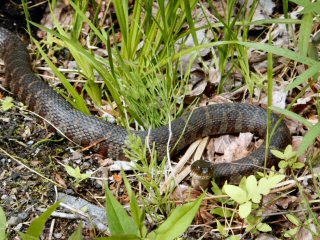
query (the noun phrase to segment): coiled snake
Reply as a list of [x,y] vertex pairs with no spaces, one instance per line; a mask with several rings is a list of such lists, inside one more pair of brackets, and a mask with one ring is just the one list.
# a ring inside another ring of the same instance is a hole
[[[30,58],[27,49],[17,36],[4,28],[0,28],[0,58],[4,60],[5,66],[5,86],[10,88],[13,93],[33,111],[46,119],[57,128],[66,136],[82,146],[87,146],[98,141],[99,143],[95,145],[94,150],[109,158],[120,160],[125,159],[123,150],[127,147],[125,143],[129,133],[125,128],[100,120],[96,117],[88,116],[72,107],[67,101],[33,73],[30,64]],[[264,138],[266,134],[267,118],[267,113],[264,109],[248,104],[233,103],[231,104],[217,104],[195,109],[192,113],[186,113],[179,118],[171,122],[172,136],[170,140],[170,146],[177,145],[172,152],[174,154],[197,139],[207,135],[246,132],[251,132]],[[265,156],[265,143],[247,157],[230,163],[215,164],[213,171],[216,179],[229,180],[253,173],[257,166],[264,166]],[[169,134],[168,126],[163,126],[149,131],[140,131],[132,132],[144,140],[148,135],[150,144],[155,142],[157,151],[160,158],[166,155],[166,150]],[[270,142],[270,148],[282,150],[291,142],[291,137],[288,129],[283,120],[278,126]],[[193,164],[192,169],[205,173],[211,171],[211,167],[203,167],[202,161]],[[274,164],[276,159],[270,152],[267,162],[267,166]],[[270,126],[274,126],[278,119],[276,115],[272,114]]]

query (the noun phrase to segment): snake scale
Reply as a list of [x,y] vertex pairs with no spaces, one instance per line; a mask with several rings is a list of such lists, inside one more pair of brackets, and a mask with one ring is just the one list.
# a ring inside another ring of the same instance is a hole
[[[93,150],[113,159],[121,160],[125,159],[123,150],[127,147],[125,142],[128,136],[128,130],[124,128],[99,119],[93,116],[88,116],[76,109],[44,82],[35,75],[31,69],[29,52],[17,36],[4,28],[0,28],[0,58],[5,62],[5,87],[9,87],[14,94],[33,111],[46,119],[62,133],[80,145],[85,146],[98,142]],[[236,103],[216,104],[198,108],[191,113],[185,113],[179,118],[171,122],[172,135],[170,139],[170,146],[176,146],[172,152],[173,155],[197,139],[209,135],[245,132],[251,132],[263,138],[266,134],[267,124],[267,111],[262,108],[248,104]],[[251,174],[260,166],[264,166],[265,156],[265,143],[259,148],[246,157],[230,163],[215,164],[213,170],[216,179],[231,180],[240,176]],[[150,144],[154,142],[160,159],[166,155],[169,132],[168,126],[163,126],[149,131],[136,131],[132,132],[144,140],[148,136]],[[270,142],[270,148],[282,150],[291,142],[291,136],[286,124],[282,121],[278,126]],[[266,166],[270,166],[275,163],[275,158],[270,152]],[[274,126],[278,119],[276,115],[272,113],[270,126]],[[206,173],[208,169],[200,169]],[[201,163],[197,167],[202,168]]]

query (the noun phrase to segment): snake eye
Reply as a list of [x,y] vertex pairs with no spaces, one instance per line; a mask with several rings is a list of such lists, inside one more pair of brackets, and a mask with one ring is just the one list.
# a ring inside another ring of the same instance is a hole
[[212,163],[208,161],[204,160],[198,160],[194,162],[193,162],[191,166],[192,182],[192,186],[196,189],[203,189],[207,188],[211,180],[214,176],[214,168]]

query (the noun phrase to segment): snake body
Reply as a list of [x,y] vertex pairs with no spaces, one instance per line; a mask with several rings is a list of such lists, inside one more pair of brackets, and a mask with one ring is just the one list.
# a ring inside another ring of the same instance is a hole
[[[51,87],[36,76],[31,69],[29,52],[17,36],[4,28],[0,28],[0,58],[4,60],[5,66],[5,86],[10,88],[13,93],[32,110],[47,120],[64,135],[83,146],[94,144],[94,150],[109,158],[121,160],[125,159],[124,150],[126,146],[125,142],[128,137],[128,130],[124,128],[99,119],[93,116],[89,116],[76,109],[61,96],[54,91]],[[267,110],[249,104],[233,103],[229,104],[216,104],[198,108],[190,113],[185,113],[179,118],[171,122],[171,130],[170,147],[174,146],[173,155],[197,139],[208,135],[247,132],[251,132],[265,138],[267,126]],[[237,176],[247,175],[253,173],[257,166],[264,166],[265,158],[265,143],[262,146],[246,157],[231,163],[214,164],[214,171],[215,179],[231,179]],[[149,131],[136,131],[132,132],[143,140],[147,137],[150,144],[155,143],[159,158],[166,156],[169,133],[169,126],[163,126]],[[291,136],[286,124],[282,121],[278,126],[270,142],[270,148],[282,150],[291,142]],[[274,164],[276,159],[270,152],[267,166]],[[271,120],[271,128],[278,121],[278,117],[272,113]]]

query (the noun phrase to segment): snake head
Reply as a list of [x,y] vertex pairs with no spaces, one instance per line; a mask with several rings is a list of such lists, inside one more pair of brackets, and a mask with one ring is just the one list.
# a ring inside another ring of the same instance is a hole
[[193,162],[191,166],[191,171],[192,179],[191,181],[193,188],[198,189],[206,189],[208,186],[211,180],[214,176],[214,168],[212,163],[208,161],[204,160],[198,160],[194,162]]

